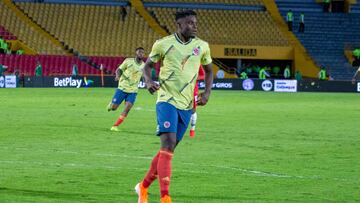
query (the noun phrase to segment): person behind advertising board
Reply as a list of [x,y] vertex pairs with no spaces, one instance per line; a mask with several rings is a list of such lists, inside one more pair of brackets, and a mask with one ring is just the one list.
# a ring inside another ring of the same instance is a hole
[[324,66],[322,66],[318,74],[318,75],[319,80],[326,80],[326,73],[327,75],[326,70]]
[[0,76],[3,76],[6,71],[8,67],[2,64],[0,64]]
[[35,76],[38,76],[39,77],[43,75],[42,66],[39,60],[37,61],[37,65],[35,69]]
[[248,76],[246,72],[244,70],[240,75],[240,79],[248,79]]
[[302,75],[300,71],[298,69],[295,74],[295,78],[297,81],[301,81],[302,79]]
[[289,79],[291,77],[291,73],[289,65],[287,65],[285,69],[284,68],[284,72],[283,75],[285,79]]

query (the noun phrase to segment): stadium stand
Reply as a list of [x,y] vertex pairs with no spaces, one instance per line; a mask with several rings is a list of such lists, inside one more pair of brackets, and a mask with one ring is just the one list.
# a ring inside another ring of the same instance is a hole
[[[249,5],[262,5],[262,1],[260,0],[199,0],[195,2],[198,3],[214,3],[231,4]],[[194,0],[170,0],[172,1],[166,0],[146,0],[143,2],[153,2],[160,3],[171,2],[188,3],[194,3]]]
[[63,54],[65,53],[61,48],[56,46],[48,39],[35,30],[26,23],[13,12],[7,6],[3,1],[0,1],[0,25],[6,28],[9,32],[13,33],[16,37],[35,50],[41,54]]
[[[91,1],[90,6],[88,1],[73,0],[70,4],[58,3],[36,3],[28,1],[15,1],[16,5],[31,19],[45,30],[78,52],[82,55],[95,56],[89,58],[94,62],[98,64],[106,60],[102,56],[133,56],[133,51],[137,46],[141,46],[149,51],[154,41],[161,36],[148,26],[150,22],[146,20],[142,14],[137,12],[135,8],[122,3],[121,6],[126,5],[127,14],[125,21],[121,21],[120,6],[112,1],[101,2],[102,5],[98,5],[95,1]],[[229,10],[229,7],[218,9],[195,9],[200,15],[199,21],[204,22],[212,22],[209,27],[207,23],[199,24],[200,37],[213,44],[249,45],[262,46],[290,46],[287,40],[281,33],[268,13],[265,9],[260,0],[224,1],[211,1],[203,1],[205,8],[208,3],[219,5],[233,5],[237,4],[240,6],[230,7],[235,10]],[[173,22],[173,14],[177,8],[147,7],[147,11],[154,12],[153,18],[164,28],[170,33],[175,32],[175,26]],[[109,62],[110,70],[117,68],[113,64]],[[188,2],[195,6],[194,1],[187,1],[178,3],[184,3]]]
[[[138,46],[142,46],[149,52],[154,41],[162,36],[158,33],[135,7],[128,6],[130,2],[110,0],[101,2],[96,0],[84,1],[80,0],[64,1],[45,1],[39,4],[32,1],[16,0],[16,5],[31,19],[45,30],[76,51],[82,56],[90,56],[91,64],[105,64],[112,72],[120,61],[117,56],[127,57],[133,55],[133,50]],[[270,12],[265,9],[264,3],[260,0],[206,0],[196,1],[186,0],[182,1],[178,0],[144,0],[144,5],[146,9],[162,28],[172,34],[176,29],[173,15],[177,10],[190,5],[192,9],[199,13],[199,37],[214,45],[228,45],[278,47],[288,47],[293,46],[285,34],[281,32]],[[350,29],[358,29],[360,22],[355,14],[360,8],[358,4],[351,7],[352,14],[337,13],[324,14],[321,6],[312,0],[276,0],[280,12],[284,18],[288,9],[292,9],[295,15],[294,32],[296,36],[319,65],[325,65],[331,69],[331,73],[335,79],[348,79],[353,72],[347,60],[344,56],[344,43],[359,43],[358,36],[354,36]],[[4,23],[0,19],[0,24],[8,30],[14,33],[16,37],[32,47],[38,46],[39,53],[46,58],[57,60],[63,59],[65,65],[71,67],[68,63],[69,58],[51,57],[55,55],[64,55],[63,51],[51,44],[48,39],[41,40],[26,38],[8,26],[9,22],[18,22],[31,31],[38,34],[8,9],[0,15],[10,15],[14,20]],[[300,12],[305,12],[306,30],[304,34],[297,33],[298,17]],[[120,5],[126,7],[127,15],[124,22],[121,18]],[[59,73],[57,67],[59,62],[49,63],[49,67],[55,67],[54,71],[47,72],[47,74]],[[83,74],[97,74],[98,70],[86,71]],[[330,41],[335,41],[335,43],[325,42],[324,37]],[[64,75],[70,71],[64,69]],[[217,5],[216,10],[210,5]],[[345,37],[336,37],[340,34]]]
[[[244,45],[271,46],[287,46],[289,45],[286,39],[278,29],[269,14],[265,11],[249,11],[231,10],[233,11],[218,10],[196,9],[195,11],[199,13],[198,20],[203,23],[199,23],[199,37],[207,41],[212,44],[221,44]],[[149,12],[153,13],[161,26],[166,27],[170,33],[174,32],[176,29],[173,15],[177,9],[172,8],[148,7]],[[205,23],[210,22],[212,23]]]
[[352,4],[351,7],[351,13],[356,14],[360,14],[360,3],[358,0],[356,4]]
[[[294,33],[317,63],[317,64],[325,66],[333,78],[339,80],[349,80],[355,71],[350,65],[344,54],[344,47],[348,44],[359,44],[360,40],[360,35],[357,33],[360,28],[360,16],[357,14],[359,6],[359,2],[352,7],[351,13],[323,13],[321,5],[312,0],[276,0],[279,10],[284,18],[286,18],[286,13],[291,8],[295,16],[294,21]],[[297,33],[297,27],[299,24],[299,16],[302,11],[305,15],[305,33]]]
[[146,50],[150,50],[153,43],[156,39],[160,38],[146,23],[136,12],[133,8],[127,6],[127,15],[124,22],[120,18],[120,7],[114,6],[83,5],[71,4],[58,4],[36,3],[24,3],[18,2],[17,5],[35,21],[56,37],[84,55],[109,56],[132,56],[136,47],[141,46]]
[[[78,58],[73,56],[57,55],[40,55],[36,56],[28,55],[0,55],[0,64],[8,65],[9,69],[7,71],[8,73],[12,73],[17,70],[22,74],[26,76],[33,76],[37,61],[39,60],[43,67],[43,76],[66,75],[71,75],[73,63],[77,65],[79,70],[79,74],[86,76],[93,75],[97,75],[101,74],[100,70],[94,68],[87,64],[83,62]],[[122,57],[95,57],[90,57],[93,61],[99,64],[103,64],[103,67],[109,72],[106,74],[113,74],[118,65],[126,58]]]

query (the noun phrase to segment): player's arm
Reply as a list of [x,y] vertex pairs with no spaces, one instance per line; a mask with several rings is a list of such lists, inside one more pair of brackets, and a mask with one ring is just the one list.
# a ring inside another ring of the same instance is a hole
[[154,68],[154,63],[155,62],[151,61],[150,57],[149,57],[146,62],[144,66],[143,72],[143,76],[145,81],[146,86],[149,92],[152,94],[158,90],[160,86],[152,80],[151,73],[151,69]]
[[212,61],[210,51],[209,45],[207,43],[204,47],[204,53],[201,59],[201,63],[203,66],[205,73],[205,79],[204,77],[205,84],[205,88],[204,92],[200,93],[199,96],[197,104],[200,105],[206,105],[209,99],[212,87],[213,81],[213,80]]
[[355,73],[352,79],[352,83],[355,84],[357,76],[359,72],[360,67]]
[[115,81],[118,81],[123,73],[126,69],[128,65],[127,66],[128,61],[126,58],[125,61],[120,65],[119,66],[116,70],[115,73],[116,77],[115,75]]
[[152,94],[157,91],[160,87],[160,85],[156,83],[152,80],[151,73],[152,68],[154,68],[154,64],[161,60],[162,53],[162,49],[160,44],[159,41],[156,41],[153,46],[152,49],[152,50],[144,66],[143,72],[143,76],[145,81],[146,86],[149,92]]
[[203,65],[203,66],[205,73],[205,79],[204,77],[205,84],[205,88],[204,92],[200,93],[199,98],[197,104],[200,105],[206,105],[209,99],[212,87],[213,81],[213,76],[212,65],[211,63],[207,65]]
[[122,70],[118,67],[115,72],[115,81],[118,81],[120,78],[122,74]]

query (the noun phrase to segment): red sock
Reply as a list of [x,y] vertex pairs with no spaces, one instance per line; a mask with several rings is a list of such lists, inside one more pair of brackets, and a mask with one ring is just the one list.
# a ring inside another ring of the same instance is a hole
[[120,116],[116,122],[115,122],[114,126],[118,126],[123,122],[126,117],[127,116],[120,115]]
[[142,182],[143,187],[148,188],[157,177],[157,167],[160,153],[159,151],[153,159],[151,163],[150,168]]
[[172,164],[171,163],[173,155],[173,153],[165,149],[161,149],[159,153],[160,154],[159,157],[157,168],[158,173],[158,177],[160,186],[161,197],[163,197],[166,195],[170,196],[169,195],[169,191],[171,172],[171,168]]

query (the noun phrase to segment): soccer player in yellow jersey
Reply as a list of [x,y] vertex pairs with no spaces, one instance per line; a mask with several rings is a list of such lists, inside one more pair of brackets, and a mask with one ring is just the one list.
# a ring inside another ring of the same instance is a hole
[[121,103],[125,100],[125,107],[123,111],[118,119],[111,128],[111,131],[119,131],[118,127],[124,120],[127,116],[133,105],[136,99],[138,89],[138,85],[143,73],[143,68],[145,63],[143,61],[144,54],[144,50],[141,46],[135,50],[136,55],[135,58],[129,58],[125,59],[123,63],[117,68],[115,80],[119,81],[118,86],[111,102],[107,107],[108,111],[115,111]]
[[[175,18],[177,26],[177,32],[169,36],[163,38],[155,42],[148,59],[144,67],[144,77],[147,88],[151,93],[158,92],[158,96],[156,106],[158,130],[157,134],[160,138],[161,144],[160,149],[153,159],[148,172],[142,181],[136,185],[135,189],[138,194],[138,203],[148,203],[148,197],[147,189],[157,177],[159,181],[161,197],[161,203],[171,203],[169,188],[170,184],[173,153],[177,145],[181,140],[188,126],[192,112],[194,96],[194,89],[201,63],[205,71],[205,90],[199,95],[197,104],[201,105],[205,105],[209,98],[213,80],[210,51],[208,43],[196,37],[197,29],[197,24],[196,13],[190,10],[177,12]],[[162,62],[159,75],[159,84],[155,83],[151,78],[151,69],[158,60]]]

